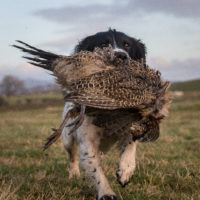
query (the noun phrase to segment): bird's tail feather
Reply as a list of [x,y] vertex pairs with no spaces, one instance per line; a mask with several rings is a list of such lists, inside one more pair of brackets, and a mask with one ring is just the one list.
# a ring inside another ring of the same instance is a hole
[[24,56],[22,57],[30,61],[27,63],[29,63],[36,66],[43,68],[47,70],[53,71],[52,66],[52,62],[60,56],[53,53],[45,51],[42,50],[32,46],[26,43],[19,40],[15,41],[21,44],[25,46],[24,47],[16,45],[11,45],[14,47],[19,49],[24,52],[29,54],[34,57]]

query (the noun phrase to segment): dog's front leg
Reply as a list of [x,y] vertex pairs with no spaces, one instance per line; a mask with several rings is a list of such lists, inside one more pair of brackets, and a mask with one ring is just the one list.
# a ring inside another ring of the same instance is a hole
[[122,151],[119,164],[119,167],[116,173],[118,182],[120,183],[122,187],[123,187],[128,184],[134,172],[136,165],[136,153],[137,141],[133,141],[126,145]]
[[[62,132],[62,136],[64,147],[68,153],[69,159],[69,179],[73,178],[74,177],[78,177],[80,176],[79,163],[78,154],[77,156],[78,150],[78,146],[76,141],[75,140],[73,135],[68,133],[70,132],[70,127],[64,127],[63,131]],[[63,121],[65,117],[70,110],[74,108],[74,104],[70,103],[66,103],[64,108],[63,117]],[[72,118],[68,120],[67,125],[73,122],[75,120]]]
[[82,125],[77,132],[77,139],[79,143],[80,147],[80,159],[82,166],[84,169],[86,173],[93,183],[97,191],[98,195],[98,200],[116,200],[116,196],[114,192],[112,190],[104,174],[100,164],[100,159],[98,147],[100,138],[98,134],[99,128],[98,128],[90,123],[90,122],[87,117],[82,124]]

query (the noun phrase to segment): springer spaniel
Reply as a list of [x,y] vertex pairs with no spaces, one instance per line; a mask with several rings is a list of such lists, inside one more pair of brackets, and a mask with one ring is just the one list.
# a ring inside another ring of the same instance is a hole
[[[83,168],[88,176],[94,184],[97,191],[98,196],[98,200],[107,200],[116,199],[116,195],[111,188],[103,172],[100,162],[100,148],[105,141],[107,137],[101,128],[96,126],[92,123],[93,119],[86,115],[84,119],[83,124],[72,134],[68,134],[70,130],[70,127],[65,127],[62,133],[62,137],[64,146],[69,155],[69,178],[76,176],[80,176],[79,166],[78,149],[78,145],[80,149],[80,162]],[[130,37],[123,33],[111,29],[105,32],[99,32],[94,35],[89,36],[83,39],[75,48],[75,53],[79,52],[83,50],[92,51],[97,47],[103,48],[111,45],[116,56],[124,60],[130,58],[135,60],[144,59],[145,61],[146,55],[146,50],[145,46],[141,41],[134,38]],[[137,141],[133,141],[133,142],[126,144],[121,151],[121,155],[119,163],[119,167],[116,173],[118,182],[123,186],[127,184],[132,176],[136,166],[136,151]],[[74,103],[66,103],[63,114],[63,119],[70,110],[74,107]],[[109,146],[110,147],[118,140],[113,137],[113,141],[110,141]],[[68,123],[70,124],[74,119],[70,119]]]

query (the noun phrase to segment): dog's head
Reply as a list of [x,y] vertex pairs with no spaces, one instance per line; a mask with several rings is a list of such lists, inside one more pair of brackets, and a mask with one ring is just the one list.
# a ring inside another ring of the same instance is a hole
[[97,47],[101,48],[106,47],[109,45],[111,45],[114,51],[116,56],[124,60],[130,58],[131,58],[135,60],[142,59],[146,60],[146,48],[144,44],[141,41],[134,38],[130,37],[125,34],[121,32],[119,32],[114,29],[109,29],[108,31],[104,32],[99,32],[94,35],[89,36],[83,39],[75,48],[75,52],[79,52],[82,50],[92,51]]

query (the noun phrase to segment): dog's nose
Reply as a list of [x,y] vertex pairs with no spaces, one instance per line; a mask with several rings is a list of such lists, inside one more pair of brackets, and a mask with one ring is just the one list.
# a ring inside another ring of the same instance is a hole
[[128,59],[127,55],[123,52],[115,52],[114,54],[116,57],[121,59],[124,60]]

